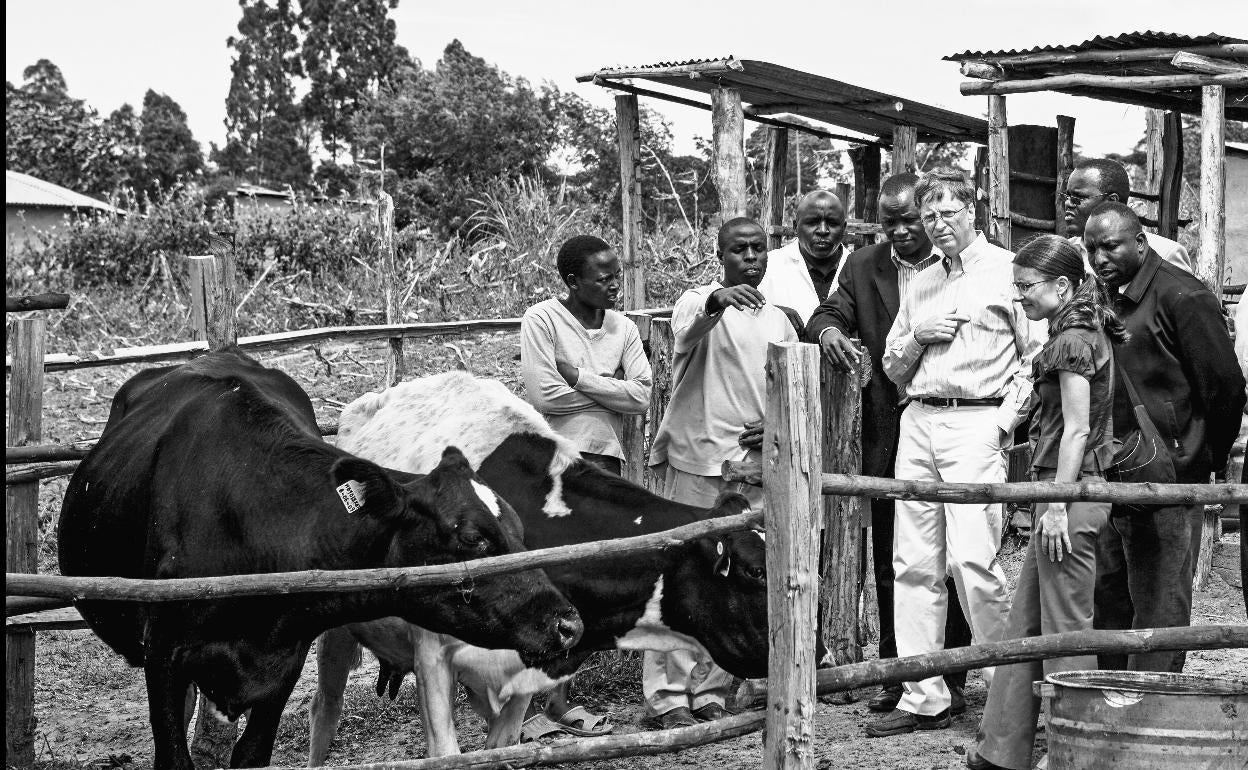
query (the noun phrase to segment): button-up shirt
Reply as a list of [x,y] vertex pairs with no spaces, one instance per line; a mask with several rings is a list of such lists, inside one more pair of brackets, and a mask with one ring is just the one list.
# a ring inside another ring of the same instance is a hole
[[909,292],[910,285],[919,272],[940,261],[943,255],[933,244],[930,254],[912,264],[898,255],[894,247],[891,251],[891,258],[897,270],[899,298],[903,300]]
[[[898,385],[904,402],[920,397],[973,398],[1003,398],[997,417],[998,427],[1011,432],[1023,419],[1031,387],[1031,362],[1047,335],[1046,323],[1029,321],[1013,297],[1012,253],[988,243],[981,232],[975,240],[958,255],[943,258],[943,267],[920,271],[910,282],[909,291],[902,294],[899,312],[889,333],[881,365],[886,375]],[[953,313],[968,315],[950,342],[924,345],[915,340],[914,328],[930,317]]]

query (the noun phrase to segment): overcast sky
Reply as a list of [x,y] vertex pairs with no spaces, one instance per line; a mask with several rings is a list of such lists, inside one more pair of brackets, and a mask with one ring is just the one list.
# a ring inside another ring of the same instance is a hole
[[[1077,43],[1095,36],[1147,30],[1192,34],[1218,33],[1248,39],[1248,3],[1243,0],[1050,0],[1041,3],[1012,0],[896,0],[864,3],[720,0],[716,2],[649,1],[600,3],[589,0],[459,0],[455,2],[402,0],[394,12],[398,41],[430,67],[450,40],[458,37],[469,51],[513,74],[575,92],[606,106],[611,94],[596,86],[575,84],[576,76],[602,67],[728,56],[769,61],[973,115],[986,112],[986,97],[961,97],[957,66],[940,57],[965,50],[1025,49],[1035,46]],[[225,39],[235,32],[241,10],[233,0],[6,0],[6,79],[17,84],[24,68],[45,57],[61,68],[71,93],[106,115],[127,101],[138,108],[148,87],[169,95],[185,109],[196,139],[204,146],[224,140],[224,101],[228,89],[231,54]],[[1143,131],[1142,109],[1056,94],[1021,94],[1008,98],[1009,122],[1054,125],[1055,113],[1077,117],[1075,140],[1087,155],[1129,151]],[[649,100],[674,123],[678,150],[691,152],[693,135],[709,136],[709,112]]]

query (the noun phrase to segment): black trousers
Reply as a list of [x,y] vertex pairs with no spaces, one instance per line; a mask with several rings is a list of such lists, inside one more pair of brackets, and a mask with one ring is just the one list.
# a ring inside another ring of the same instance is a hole
[[[894,574],[892,562],[895,506],[892,499],[871,499],[872,525],[871,531],[874,575],[878,602],[880,635],[879,654],[880,659],[897,657],[893,610],[894,600]],[[945,648],[949,649],[968,646],[972,639],[972,632],[965,616],[952,578],[947,578],[946,583],[949,596],[945,633]],[[966,672],[957,672],[945,675],[946,685],[964,687],[966,679]]]

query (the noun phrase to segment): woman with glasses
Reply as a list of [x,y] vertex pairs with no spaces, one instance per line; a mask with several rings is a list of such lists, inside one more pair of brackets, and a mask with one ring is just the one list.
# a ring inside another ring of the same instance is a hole
[[[1112,463],[1113,344],[1126,342],[1127,333],[1111,307],[1104,285],[1095,276],[1085,276],[1081,252],[1064,238],[1044,234],[1027,243],[1013,259],[1015,298],[1031,321],[1048,320],[1050,336],[1033,361],[1034,386],[1031,413],[1032,477],[1042,481],[1073,482],[1098,475]],[[1036,503],[1032,537],[1015,591],[1005,638],[1010,639],[1092,628],[1097,536],[1109,517],[1111,505],[1106,502]],[[997,767],[1024,770],[1031,767],[1031,755],[1040,701],[1032,692],[1032,682],[1052,672],[1098,668],[1095,655],[1088,655],[998,667],[985,705],[978,752],[969,752],[966,765],[974,770]]]

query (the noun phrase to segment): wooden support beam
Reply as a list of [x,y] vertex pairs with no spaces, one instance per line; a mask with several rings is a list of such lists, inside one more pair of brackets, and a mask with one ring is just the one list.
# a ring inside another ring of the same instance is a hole
[[[673,378],[674,336],[669,318],[656,318],[651,321],[649,333],[650,362],[652,371],[652,389],[648,415],[650,430],[645,455],[648,459],[654,436],[661,424],[670,400]],[[647,465],[644,476],[644,484],[649,491],[663,496],[664,478],[658,473]]]
[[746,216],[748,211],[745,179],[744,124],[740,92],[732,88],[715,88],[712,93],[712,125],[715,172],[715,181],[719,199],[721,223],[740,216]]
[[1126,76],[1075,74],[1023,80],[971,81],[963,82],[959,88],[962,95],[984,95],[1034,92],[1083,87],[1123,89],[1138,89],[1155,91],[1212,86],[1241,87],[1248,84],[1248,72],[1212,75],[1199,74],[1154,76]]
[[988,117],[989,213],[990,217],[988,235],[994,238],[1007,249],[1011,249],[1011,239],[1008,126],[1005,97],[993,94],[988,100]]
[[1193,591],[1206,591],[1212,567],[1213,551],[1221,533],[1221,522],[1220,517],[1222,505],[1204,506],[1202,514],[1201,536],[1196,548],[1194,562]]
[[978,61],[964,61],[960,66],[959,70],[962,75],[966,77],[971,77],[984,80],[998,80],[1002,79],[1006,76],[1003,68],[993,63]]
[[1200,246],[1197,261],[1197,275],[1202,272],[1201,267],[1212,267],[1213,285],[1218,288],[1224,283],[1225,249],[1225,87],[1209,86],[1202,89],[1201,132],[1200,223]]
[[817,426],[823,425],[820,391],[820,356],[818,346],[803,343],[773,343],[768,346],[767,401],[764,423],[764,492],[768,523],[766,540],[769,641],[768,695],[763,770],[814,770],[815,682],[815,636],[818,593],[817,548],[821,509],[820,474],[822,449]]
[[893,131],[893,146],[891,156],[892,161],[890,174],[915,173],[917,169],[917,128],[909,125],[895,125]]
[[[1172,59],[1176,52],[1175,48],[1158,47],[1121,50],[1097,50],[1068,53],[1054,52],[1040,52],[991,58],[991,63],[1003,67],[1014,67],[1055,64],[1060,65],[1091,62],[1112,63],[1140,61],[1163,61]],[[1186,47],[1187,52],[1209,56],[1232,57],[1248,57],[1248,44],[1217,44],[1205,46]]]
[[1047,219],[1030,217],[1016,212],[1010,212],[1010,224],[1026,228],[1051,232],[1055,232],[1059,224],[1064,227],[1064,220],[1060,219]]
[[1162,132],[1162,166],[1160,187],[1158,191],[1160,198],[1159,213],[1157,219],[1157,232],[1162,236],[1175,240],[1182,225],[1179,220],[1181,196],[1183,160],[1182,117],[1178,111],[1167,111],[1164,116]]
[[[9,387],[7,443],[16,447],[40,443],[42,430],[42,407],[44,384],[44,362],[45,322],[42,318],[16,319],[11,322],[9,336],[12,341],[14,365]],[[34,702],[35,640],[33,631],[27,630],[9,634],[6,639],[6,766],[31,767],[34,763],[34,739],[36,723],[33,706]],[[38,511],[39,481],[6,487],[6,573],[36,573],[38,561]]]
[[[400,305],[400,286],[394,228],[394,206],[392,196],[382,191],[378,198],[376,206],[377,226],[383,286],[383,298],[386,324],[397,324],[403,321]],[[388,338],[383,387],[392,387],[401,382],[405,374],[404,345],[401,337]]]
[[[783,225],[783,218],[785,198],[785,181],[787,170],[788,136],[787,130],[770,126],[767,131],[764,184],[760,217],[765,231],[771,233],[771,226]],[[781,247],[781,237],[769,234],[768,243],[769,250]]]
[[1011,180],[1040,183],[1052,185],[1056,184],[1057,179],[1055,175],[1038,174],[1012,169],[1010,173]]
[[[623,477],[637,484],[643,484],[646,466],[646,413],[640,414],[624,415],[622,422],[622,449],[624,454],[622,472]],[[626,315],[636,326],[644,346],[648,342],[652,320],[650,315],[627,310]]]
[[626,310],[634,310],[645,306],[644,269],[641,258],[642,224],[642,205],[640,175],[641,153],[639,113],[638,101],[636,95],[616,95],[615,102],[620,169],[622,224],[621,266],[623,273],[622,307]]
[[973,170],[976,189],[975,222],[976,229],[988,232],[990,228],[991,215],[989,203],[989,191],[991,187],[991,177],[988,159],[988,148],[984,146],[976,147]]
[[[844,665],[862,660],[861,631],[858,625],[858,607],[864,573],[862,569],[863,506],[870,503],[864,498],[849,496],[828,496],[823,498],[823,532],[821,553],[820,596],[823,641],[834,665]],[[863,347],[855,340],[861,363],[859,370],[847,372],[837,368],[821,356],[819,397],[824,418],[821,423],[822,471],[827,473],[856,474],[861,471],[861,415],[862,387],[870,378],[870,359]]]
[[879,148],[864,146],[850,149],[849,153],[854,169],[854,199],[853,216],[865,222],[878,222],[878,197],[881,180],[881,158]]
[[727,59],[661,67],[619,68],[610,68],[577,76],[577,82],[598,81],[604,77],[617,78],[634,78],[684,76],[694,78],[741,71],[745,68],[740,61],[731,57]]
[[1232,60],[1211,58],[1188,52],[1178,52],[1171,60],[1171,65],[1180,69],[1203,74],[1223,74],[1248,73],[1248,66]]
[[21,312],[37,310],[64,309],[69,305],[70,295],[62,293],[46,293],[37,295],[6,296],[6,312]]
[[1074,139],[1075,117],[1056,115],[1057,131],[1057,157],[1055,173],[1055,214],[1053,232],[1063,237],[1067,235],[1064,213],[1065,205],[1064,195],[1069,177],[1074,167]]

